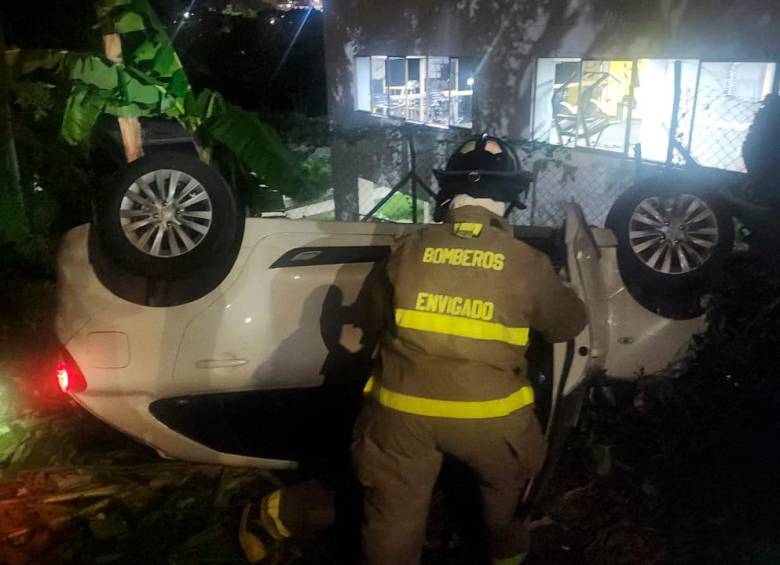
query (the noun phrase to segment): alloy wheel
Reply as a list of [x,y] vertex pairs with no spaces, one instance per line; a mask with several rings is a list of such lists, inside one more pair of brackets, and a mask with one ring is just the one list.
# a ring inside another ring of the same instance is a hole
[[649,268],[668,275],[686,274],[701,268],[713,255],[719,240],[719,228],[715,212],[704,200],[695,195],[684,193],[671,193],[646,198],[637,205],[629,221],[629,241],[631,248],[638,259]]
[[147,254],[155,257],[175,257],[193,250],[203,241],[212,226],[212,202],[204,186],[196,179],[179,170],[162,169],[145,174],[137,179],[127,188],[120,205],[120,222],[125,235],[135,248]]

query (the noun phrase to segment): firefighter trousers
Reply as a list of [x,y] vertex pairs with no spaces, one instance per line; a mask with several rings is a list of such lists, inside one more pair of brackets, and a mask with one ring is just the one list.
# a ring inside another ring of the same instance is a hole
[[468,466],[478,478],[482,502],[483,520],[491,556],[496,563],[510,563],[529,549],[529,534],[525,522],[514,516],[527,481],[541,466],[544,456],[544,442],[538,421],[531,406],[500,418],[465,420],[412,415],[381,406],[374,401],[367,401],[356,425],[352,454],[358,478],[364,489],[364,510],[362,532],[362,557],[365,565],[416,565],[420,560],[432,492],[445,453]]

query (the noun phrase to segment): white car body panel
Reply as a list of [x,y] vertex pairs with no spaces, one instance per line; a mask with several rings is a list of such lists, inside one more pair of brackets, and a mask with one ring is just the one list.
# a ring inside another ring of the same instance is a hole
[[[293,248],[389,246],[395,236],[417,227],[397,224],[293,221],[281,219],[247,219],[243,243],[234,266],[218,287],[197,300],[179,306],[153,307],[136,304],[118,297],[102,285],[89,262],[88,247],[89,226],[82,226],[66,233],[59,256],[59,304],[56,326],[58,337],[79,366],[89,384],[85,392],[72,394],[77,401],[104,421],[173,458],[210,463],[275,468],[290,468],[295,462],[224,453],[201,444],[168,427],[150,413],[149,406],[155,400],[208,393],[317,387],[324,381],[321,372],[327,352],[319,324],[326,293],[335,286],[341,291],[341,305],[350,306],[373,263],[343,263],[299,267],[271,268],[275,261]],[[702,320],[671,321],[644,310],[622,287],[610,231],[588,229],[579,207],[569,207],[566,235],[568,276],[574,289],[586,303],[591,323],[573,342],[574,356],[566,343],[555,345],[553,390],[568,395],[592,376],[605,371],[611,377],[627,379],[662,369],[683,351],[692,333],[702,327]],[[359,331],[347,324],[342,327],[341,342],[350,352],[359,347]],[[553,412],[559,397],[553,394]]]
[[[701,316],[687,320],[675,320],[663,317],[644,308],[628,293],[617,269],[601,268],[601,274],[607,301],[607,322],[609,339],[608,352],[603,366],[607,376],[629,380],[633,380],[642,375],[664,374],[673,368],[686,354],[692,335],[702,332],[705,327],[705,317]],[[601,250],[606,264],[617,264],[616,249],[612,247]]]
[[643,375],[661,374],[673,367],[687,352],[691,336],[704,330],[705,326],[704,316],[686,320],[676,320],[663,317],[646,309],[630,295],[620,275],[616,253],[616,241],[611,231],[597,228],[582,229],[585,221],[579,206],[568,206],[566,227],[567,265],[572,283],[586,305],[589,320],[590,344],[588,373],[593,374],[602,372],[612,379],[635,380]]
[[[328,352],[320,336],[320,320],[324,298],[332,284],[338,286],[344,293],[343,304],[352,304],[372,264],[363,263],[277,269],[268,269],[269,264],[292,248],[312,246],[367,245],[392,245],[393,236],[377,234],[326,235],[312,232],[292,233],[288,232],[270,235],[262,239],[249,258],[239,279],[202,312],[193,319],[185,330],[174,374],[178,390],[186,394],[213,390],[215,379],[223,390],[263,389],[317,386],[322,384],[321,368]],[[220,360],[228,361],[225,366],[212,369],[199,368],[210,362],[217,366]],[[370,223],[356,226],[370,228]],[[241,363],[232,366],[228,363],[237,361]]]

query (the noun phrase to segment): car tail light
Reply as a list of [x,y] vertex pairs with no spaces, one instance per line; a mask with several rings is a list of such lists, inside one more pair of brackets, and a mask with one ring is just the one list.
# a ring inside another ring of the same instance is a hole
[[56,375],[59,386],[62,391],[66,393],[72,393],[83,392],[87,387],[86,379],[71,355],[63,348],[60,354],[60,358],[56,368]]

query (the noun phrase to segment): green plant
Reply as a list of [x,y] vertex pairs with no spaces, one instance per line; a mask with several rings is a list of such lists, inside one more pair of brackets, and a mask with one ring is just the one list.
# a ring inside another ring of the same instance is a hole
[[[399,193],[395,193],[376,214],[376,218],[391,221],[412,221],[412,199],[410,195]],[[425,203],[418,200],[417,207],[418,218],[424,218]]]
[[[263,122],[255,115],[229,103],[218,93],[207,89],[195,95],[169,36],[147,0],[101,0],[97,7],[101,28],[115,31],[122,40],[122,62],[115,63],[102,56],[50,50],[8,52],[7,57],[13,76],[17,78],[43,70],[69,78],[71,87],[63,115],[61,135],[71,145],[82,144],[89,140],[99,117],[104,114],[121,118],[164,117],[175,119],[191,132],[201,147],[203,156],[209,156],[217,145],[225,147],[236,157],[238,164],[259,181],[256,187],[267,186],[287,196],[300,198],[305,186],[299,160],[284,145],[275,130]],[[17,103],[26,107],[33,107],[40,117],[53,108],[46,97],[50,84],[19,83],[17,89],[21,96]]]
[[310,156],[303,161],[301,166],[303,181],[303,186],[298,198],[299,201],[307,201],[316,199],[327,192],[332,186],[332,169],[330,163],[326,160],[318,158],[314,156]]

